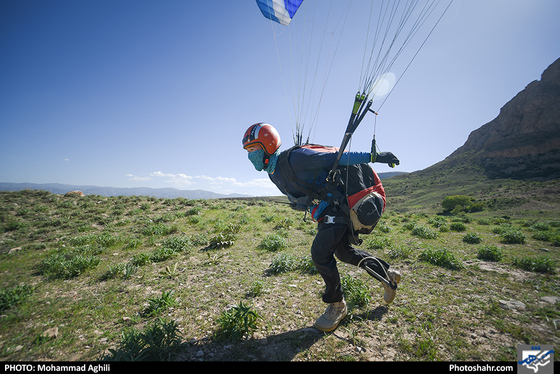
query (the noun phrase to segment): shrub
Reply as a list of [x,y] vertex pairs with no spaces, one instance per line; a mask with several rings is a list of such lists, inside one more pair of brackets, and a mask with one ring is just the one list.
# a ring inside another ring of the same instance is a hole
[[442,207],[446,212],[450,212],[454,210],[457,212],[468,211],[472,203],[472,198],[467,196],[459,195],[452,196],[447,196],[443,199],[442,203]]
[[526,237],[522,232],[516,230],[510,229],[512,230],[507,230],[502,232],[500,236],[501,236],[501,240],[503,243],[512,244],[521,244],[525,243]]
[[475,233],[469,233],[465,235],[462,240],[466,243],[469,244],[477,244],[481,243],[483,239],[477,234]]
[[538,232],[534,234],[533,237],[536,240],[545,241],[549,241],[551,237],[552,236],[548,233],[544,232]]
[[472,213],[483,211],[485,207],[485,204],[483,203],[475,203],[471,205],[469,209],[469,212]]
[[536,257],[527,257],[515,258],[512,260],[512,264],[517,267],[528,271],[547,274],[555,274],[555,264],[551,259],[544,256],[540,256]]
[[428,227],[420,225],[416,225],[412,230],[412,235],[418,236],[425,239],[434,239],[438,237],[438,233]]
[[462,269],[463,267],[462,263],[456,259],[453,253],[449,252],[445,249],[435,249],[437,250],[430,249],[422,251],[419,257],[420,260],[428,262],[434,265],[454,270]]
[[485,246],[480,248],[478,251],[477,258],[481,259],[482,260],[498,262],[499,261],[503,258],[503,254],[499,248],[493,245],[488,245],[490,246]]
[[461,222],[454,222],[450,224],[449,228],[452,232],[453,231],[459,232],[466,231],[467,228],[465,224]]
[[550,228],[551,227],[549,223],[545,222],[538,222],[534,224],[531,227],[532,230],[541,231],[548,231]]

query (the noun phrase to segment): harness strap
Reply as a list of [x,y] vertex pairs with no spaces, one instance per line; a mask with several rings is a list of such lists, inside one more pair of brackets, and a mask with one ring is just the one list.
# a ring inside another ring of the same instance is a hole
[[396,282],[391,282],[388,275],[387,271],[385,268],[378,259],[372,256],[371,256],[363,258],[358,264],[357,267],[361,267],[362,262],[369,259],[369,260],[373,260],[377,261],[379,265],[384,271],[384,276],[381,275],[376,272],[368,266],[364,264],[363,268],[371,275],[378,280],[388,285],[391,289],[395,290],[398,286]]

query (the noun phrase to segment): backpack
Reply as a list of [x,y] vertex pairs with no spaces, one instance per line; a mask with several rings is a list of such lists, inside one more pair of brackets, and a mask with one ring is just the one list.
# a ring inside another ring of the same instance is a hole
[[[385,207],[385,191],[377,174],[369,164],[347,165],[339,165],[333,183],[329,183],[323,188],[319,188],[300,179],[295,176],[288,161],[290,152],[298,148],[305,148],[320,152],[337,153],[339,148],[314,144],[308,144],[300,146],[295,146],[280,154],[278,164],[285,179],[289,181],[305,195],[305,207],[312,206],[313,201],[324,200],[341,208],[348,219],[348,223],[354,232],[364,234],[370,234],[381,217]],[[299,209],[303,204],[301,197],[292,207]]]

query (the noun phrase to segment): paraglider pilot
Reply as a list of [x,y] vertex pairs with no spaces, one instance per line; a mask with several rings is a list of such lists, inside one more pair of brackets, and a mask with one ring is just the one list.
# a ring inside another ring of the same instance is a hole
[[[299,204],[306,207],[314,220],[318,222],[318,230],[311,247],[311,253],[314,264],[325,283],[325,291],[321,299],[328,305],[324,314],[319,317],[314,324],[317,329],[326,332],[334,330],[347,314],[347,308],[335,257],[344,262],[363,268],[370,274],[381,274],[387,281],[380,280],[384,289],[384,300],[388,303],[393,302],[401,275],[398,271],[391,269],[388,263],[352,245],[348,216],[331,197],[309,204],[309,200],[295,182],[286,178],[287,172],[282,168],[291,168],[291,173],[301,181],[306,181],[307,188],[314,186],[319,189],[325,186],[327,178],[338,154],[331,152],[323,152],[304,147],[294,147],[288,151],[280,152],[281,139],[277,131],[271,124],[258,123],[248,128],[243,137],[243,148],[248,151],[248,157],[257,171],[266,171],[274,184],[290,199],[294,207]],[[390,152],[375,153],[365,152],[344,152],[340,164],[349,165],[366,164],[376,162],[399,165],[399,160]],[[375,183],[372,187],[376,200],[378,219],[385,206],[385,193],[377,175],[372,171],[375,176]],[[344,194],[348,191],[340,191]],[[308,204],[301,202],[306,200]]]

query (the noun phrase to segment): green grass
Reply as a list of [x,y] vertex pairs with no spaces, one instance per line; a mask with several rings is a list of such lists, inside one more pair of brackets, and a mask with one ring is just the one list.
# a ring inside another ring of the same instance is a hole
[[[266,361],[467,360],[516,360],[516,344],[554,344],[560,337],[554,321],[560,320],[560,307],[542,301],[540,297],[560,295],[558,272],[560,221],[548,212],[519,214],[515,209],[469,213],[458,216],[442,215],[440,208],[413,211],[389,199],[388,207],[373,235],[363,236],[362,249],[382,258],[403,274],[394,304],[385,305],[381,284],[356,267],[338,262],[350,313],[334,333],[322,334],[310,327],[326,307],[321,300],[324,284],[313,265],[309,252],[316,228],[301,212],[291,211],[282,198],[207,200],[164,199],[136,196],[67,198],[41,191],[28,191],[0,193],[0,359],[7,361],[153,360]],[[527,309],[513,312],[500,308],[498,300],[522,300]],[[46,330],[58,328],[57,337],[45,335]],[[425,198],[434,198],[428,185]],[[509,240],[505,233],[515,233]]]

